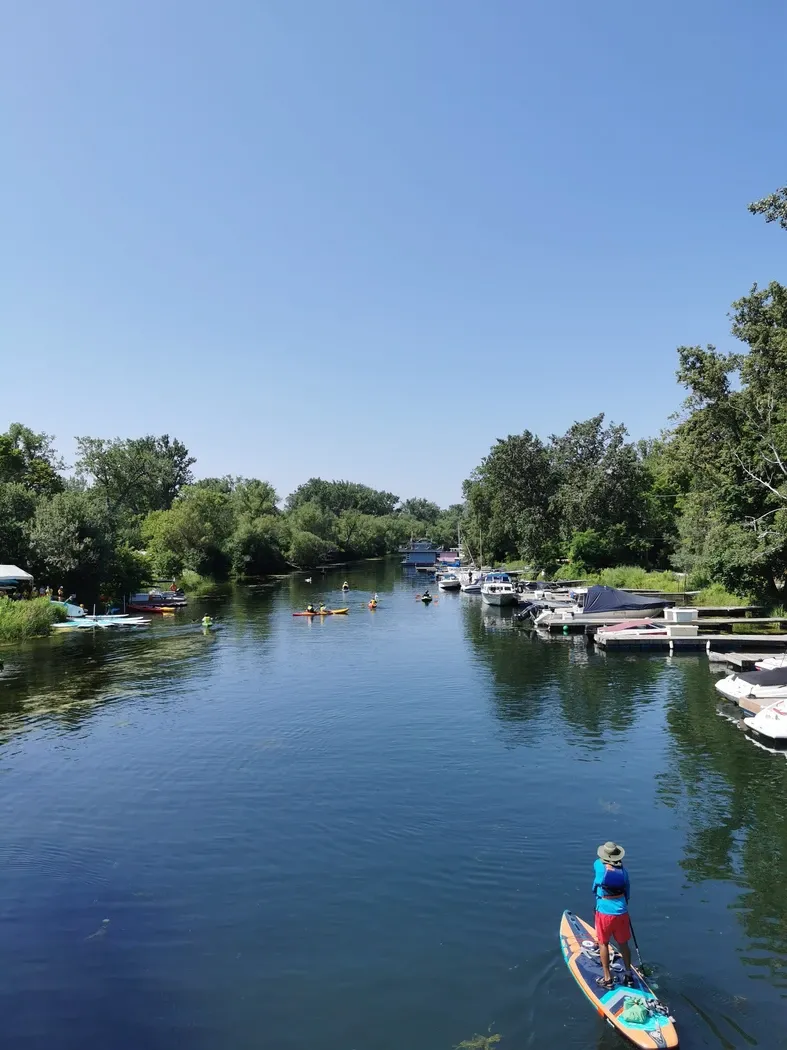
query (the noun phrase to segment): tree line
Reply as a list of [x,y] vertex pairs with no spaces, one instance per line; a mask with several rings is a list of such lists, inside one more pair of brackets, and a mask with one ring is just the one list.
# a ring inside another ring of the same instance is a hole
[[[605,426],[602,414],[573,425],[565,434],[543,440],[528,431],[499,440],[464,484],[467,536],[478,537],[493,558],[517,557],[548,572],[576,574],[621,564],[684,571],[700,587],[716,581],[731,591],[776,601],[781,595],[787,573],[787,288],[774,280],[762,289],[756,285],[731,307],[731,332],[743,348],[725,353],[710,345],[679,347],[677,377],[688,394],[672,425],[654,440],[631,442],[624,426]],[[787,231],[787,191],[786,186],[748,208]]]
[[[602,414],[574,424],[563,434],[542,439],[528,430],[497,441],[464,484],[464,502],[444,510],[426,499],[406,499],[359,483],[311,478],[281,502],[268,481],[235,477],[194,479],[194,459],[183,443],[166,435],[114,440],[80,437],[74,469],[68,474],[49,437],[16,423],[0,436],[0,560],[29,567],[38,578],[85,593],[119,595],[150,579],[178,577],[187,572],[215,577],[254,576],[333,561],[385,555],[416,534],[450,546],[461,536],[478,560],[520,559],[538,573],[576,575],[619,565],[684,571],[699,588],[715,582],[734,592],[778,600],[787,574],[787,288],[774,280],[763,289],[756,286],[731,306],[731,331],[743,348],[725,353],[712,346],[679,347],[677,377],[688,394],[672,426],[654,439],[632,442],[623,425],[607,425]],[[787,230],[787,187],[749,206],[751,211]]]
[[416,534],[444,544],[455,543],[462,505],[443,510],[427,499],[407,499],[357,483],[312,478],[288,496],[282,507],[273,486],[265,480],[229,476],[196,480],[192,469],[196,461],[182,442],[167,435],[108,440],[86,437],[77,439],[77,460],[69,474],[50,437],[15,422],[0,438],[0,561],[28,568],[38,580],[88,596],[114,596],[130,592],[147,580],[180,578],[187,572],[215,578],[259,576],[322,563],[388,554]]

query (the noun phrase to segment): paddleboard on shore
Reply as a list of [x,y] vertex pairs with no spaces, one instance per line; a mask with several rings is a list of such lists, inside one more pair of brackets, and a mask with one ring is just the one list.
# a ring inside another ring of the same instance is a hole
[[[588,999],[606,1021],[635,1046],[644,1050],[665,1050],[679,1047],[677,1030],[672,1018],[636,968],[632,968],[634,988],[618,982],[613,990],[607,990],[597,985],[597,979],[603,975],[594,928],[573,913],[566,910],[563,914],[560,926],[560,940],[562,952],[569,970]],[[623,1013],[634,1000],[647,1009],[647,1017],[640,1022],[623,1020]],[[612,960],[612,972],[619,982],[623,975],[623,964],[618,954]]]

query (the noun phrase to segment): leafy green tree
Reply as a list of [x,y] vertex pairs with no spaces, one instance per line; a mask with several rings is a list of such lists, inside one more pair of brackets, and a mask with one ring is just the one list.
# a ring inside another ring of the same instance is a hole
[[293,565],[306,568],[315,566],[327,560],[334,549],[333,545],[315,534],[301,530],[294,530],[291,536],[290,547],[288,553],[288,559]]
[[401,505],[401,512],[410,515],[414,518],[429,524],[436,524],[441,514],[441,508],[435,503],[423,498],[411,498],[404,501]]
[[63,462],[54,450],[51,436],[33,431],[20,423],[12,423],[7,431],[0,435],[0,482],[20,484],[37,496],[51,495],[62,490],[63,480],[59,473],[63,468]]
[[91,595],[97,595],[103,581],[111,574],[114,554],[104,508],[89,492],[63,491],[39,502],[30,532],[30,543],[38,578],[49,578],[53,587],[61,585]]
[[142,532],[150,560],[155,572],[166,577],[179,575],[185,568],[203,575],[223,576],[228,572],[230,561],[228,552],[229,540],[235,530],[230,496],[215,490],[195,486],[184,489],[169,509],[151,512],[143,522]]
[[787,230],[787,185],[773,193],[749,205],[748,209],[751,213],[764,216],[766,222],[778,222],[782,229]]
[[253,517],[244,516],[239,521],[229,543],[229,550],[233,573],[237,576],[256,576],[287,571],[288,565],[284,552],[288,550],[290,545],[291,531],[286,521],[280,516],[270,514]]
[[336,515],[316,501],[309,501],[300,504],[290,512],[289,517],[291,528],[295,531],[301,531],[314,534],[324,540],[331,542],[335,540]]
[[32,490],[19,482],[0,482],[0,554],[4,563],[16,564],[24,567],[29,560],[29,526],[35,514],[38,499]]
[[355,510],[362,513],[380,516],[392,514],[399,501],[398,497],[391,493],[374,489],[359,483],[344,481],[328,481],[318,478],[313,478],[300,486],[287,498],[286,505],[289,511],[295,510],[305,503],[313,503],[337,515],[346,510]]
[[158,437],[150,435],[141,438],[108,440],[86,437],[76,439],[79,452],[76,468],[77,473],[87,481],[104,502],[111,520],[118,521],[125,515],[140,517],[152,511],[169,509],[182,489],[193,481],[191,466],[196,462],[183,443],[166,435]]

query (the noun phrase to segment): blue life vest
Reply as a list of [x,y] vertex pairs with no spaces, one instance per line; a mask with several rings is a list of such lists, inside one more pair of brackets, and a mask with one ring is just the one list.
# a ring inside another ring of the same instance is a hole
[[613,868],[611,869],[606,869],[604,877],[600,885],[601,895],[605,898],[617,898],[625,895],[626,879],[625,871],[621,868]]

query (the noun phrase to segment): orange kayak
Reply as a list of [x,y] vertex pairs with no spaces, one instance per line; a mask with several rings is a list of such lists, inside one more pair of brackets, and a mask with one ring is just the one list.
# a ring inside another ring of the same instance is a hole
[[330,609],[322,611],[323,612],[317,611],[310,612],[306,611],[300,612],[294,612],[292,616],[307,616],[305,617],[314,616],[337,615],[347,614],[349,611],[348,607],[343,609]]

